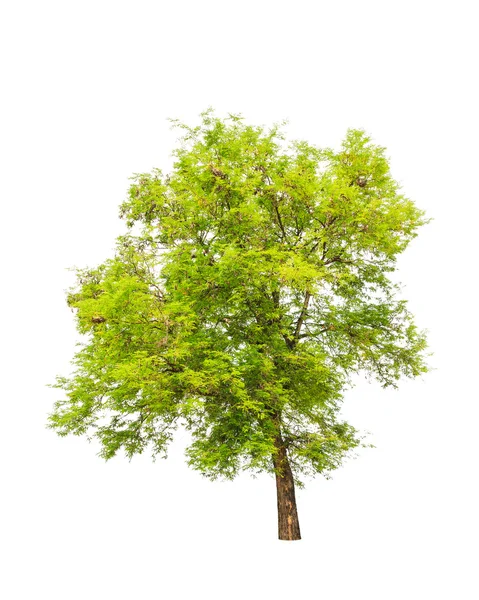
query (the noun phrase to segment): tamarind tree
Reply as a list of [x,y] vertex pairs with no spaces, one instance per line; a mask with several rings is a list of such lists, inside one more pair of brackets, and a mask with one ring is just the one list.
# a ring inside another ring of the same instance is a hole
[[75,310],[78,328],[84,340],[73,361],[75,369],[70,377],[58,377],[54,387],[64,390],[66,398],[56,402],[48,424],[60,434],[93,435],[100,441],[100,455],[109,460],[122,448],[129,457],[148,449],[163,457],[178,425],[191,432],[191,444],[185,452],[190,466],[210,478],[233,478],[243,470],[269,473],[276,479],[279,539],[300,540],[294,485],[304,486],[304,476],[329,475],[365,438],[339,415],[344,389],[360,370],[375,377],[384,386],[396,386],[401,376],[414,377],[426,372],[424,333],[417,329],[389,274],[395,270],[396,259],[426,220],[422,211],[400,193],[398,184],[392,179],[384,148],[374,145],[362,130],[349,130],[339,151],[318,148],[304,141],[286,142],[281,124],[269,128],[247,125],[239,115],[220,120],[211,109],[201,114],[201,124],[192,128],[174,120],[184,133],[175,151],[172,171],[164,177],[160,170],[135,176],[119,212],[127,224],[126,233],[118,238],[115,255],[96,268],[77,269],[77,285],[68,292],[67,304]]

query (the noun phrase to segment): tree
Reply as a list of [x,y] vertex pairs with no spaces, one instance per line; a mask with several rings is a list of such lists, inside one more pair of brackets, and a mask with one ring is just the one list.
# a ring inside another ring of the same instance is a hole
[[209,478],[233,478],[242,470],[271,473],[276,478],[279,539],[300,540],[294,485],[304,486],[304,476],[331,474],[365,439],[339,415],[343,394],[353,375],[363,370],[385,386],[396,386],[401,376],[415,377],[425,372],[425,335],[417,329],[403,299],[398,299],[398,287],[387,276],[395,270],[396,259],[426,220],[422,211],[400,193],[398,184],[392,179],[383,148],[373,144],[363,131],[349,130],[339,151],[322,150],[303,141],[286,144],[281,124],[268,129],[245,124],[239,115],[220,120],[210,109],[201,115],[201,124],[193,128],[175,121],[184,131],[171,174],[164,177],[160,171],[136,175],[119,212],[129,229],[118,238],[115,256],[96,268],[77,270],[77,285],[68,293],[68,305],[75,310],[78,329],[86,337],[73,362],[77,370],[68,378],[59,376],[54,386],[64,390],[68,399],[57,401],[48,423],[60,434],[95,435],[101,445],[100,455],[109,460],[122,448],[129,457],[150,447],[154,455],[166,456],[167,446],[179,424],[191,432],[192,442],[186,452],[189,465]]

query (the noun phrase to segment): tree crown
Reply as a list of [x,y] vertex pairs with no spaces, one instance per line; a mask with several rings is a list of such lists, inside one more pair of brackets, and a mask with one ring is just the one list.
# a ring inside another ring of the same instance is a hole
[[386,386],[396,386],[400,376],[415,377],[427,371],[424,356],[426,342],[388,275],[395,270],[396,259],[426,221],[424,213],[400,193],[398,184],[392,179],[384,148],[374,145],[362,130],[349,130],[339,151],[318,148],[302,140],[287,144],[279,124],[269,129],[247,125],[239,115],[221,119],[208,110],[196,128],[174,122],[184,130],[171,173],[164,177],[160,170],[136,175],[120,210],[129,231],[118,239],[115,256],[96,268],[77,270],[77,285],[68,293],[68,304],[75,310],[78,327],[86,340],[74,358],[76,370],[70,378],[59,377],[55,386],[64,390],[68,398],[57,402],[48,423],[61,434],[94,434],[101,443],[101,455],[109,459],[122,447],[130,457],[150,446],[154,454],[166,454],[167,445],[179,423],[191,431],[193,440],[187,451],[189,465],[210,477],[233,477],[242,469],[271,472],[279,435],[288,452],[296,482],[301,485],[301,474],[330,473],[363,440],[356,430],[339,418],[342,395],[353,374],[363,370]]

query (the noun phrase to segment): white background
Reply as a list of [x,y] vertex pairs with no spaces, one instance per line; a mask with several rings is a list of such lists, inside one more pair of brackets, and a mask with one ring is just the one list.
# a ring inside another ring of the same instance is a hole
[[[1,297],[1,562],[0,595],[7,600],[59,599],[306,598],[377,600],[478,599],[477,389],[478,323],[476,312],[478,186],[477,33],[472,1],[242,1],[8,1],[0,8],[1,80]],[[277,541],[274,480],[244,476],[231,483],[210,483],[186,468],[181,451],[186,439],[180,435],[167,461],[152,462],[148,456],[103,462],[84,438],[60,438],[45,428],[46,416],[61,392],[44,387],[58,374],[67,374],[77,338],[72,315],[64,302],[64,290],[72,283],[71,266],[94,266],[111,255],[115,237],[124,230],[116,212],[133,173],[169,166],[176,133],[170,131],[167,116],[192,122],[211,104],[221,116],[240,111],[250,123],[267,124],[289,118],[288,135],[320,145],[338,147],[348,127],[362,127],[386,150],[404,193],[434,218],[401,258],[399,276],[419,327],[427,328],[435,371],[392,392],[363,382],[346,396],[344,413],[356,427],[370,431],[375,447],[338,471],[331,481],[316,479],[297,495],[303,541],[291,543]]]

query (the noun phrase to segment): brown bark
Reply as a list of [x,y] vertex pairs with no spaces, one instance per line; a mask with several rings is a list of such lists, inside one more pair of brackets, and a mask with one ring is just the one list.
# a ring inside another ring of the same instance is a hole
[[273,458],[273,463],[275,470],[277,494],[278,522],[278,538],[281,540],[301,540],[299,523],[296,503],[294,481],[290,465],[287,454],[287,450],[280,433],[275,440],[275,444],[277,451]]

